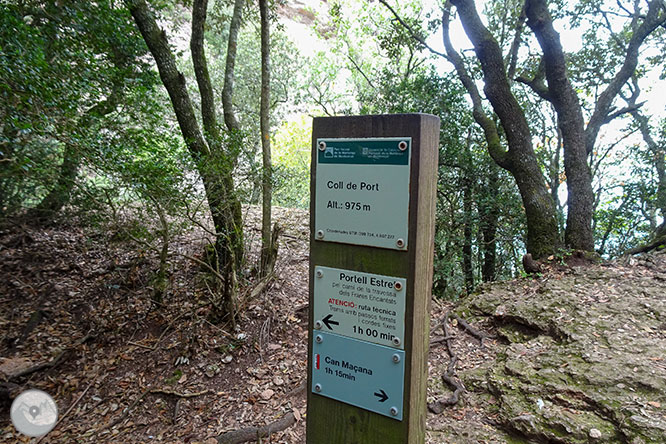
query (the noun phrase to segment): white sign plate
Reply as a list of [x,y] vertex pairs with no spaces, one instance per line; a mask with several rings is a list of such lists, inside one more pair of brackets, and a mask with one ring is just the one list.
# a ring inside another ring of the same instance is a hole
[[406,279],[320,266],[315,266],[313,319],[316,327],[320,330],[396,348],[404,349],[404,329],[405,307]]
[[409,196],[411,138],[317,139],[316,186],[314,235],[317,240],[338,242],[400,250],[407,250],[408,235]]

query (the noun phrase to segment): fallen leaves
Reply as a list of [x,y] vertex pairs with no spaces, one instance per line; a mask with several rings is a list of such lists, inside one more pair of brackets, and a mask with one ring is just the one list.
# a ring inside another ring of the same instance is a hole
[[261,398],[264,400],[268,400],[272,398],[275,393],[272,389],[264,389],[260,394]]
[[[289,210],[288,232],[295,233],[281,251],[277,266],[278,278],[284,281],[255,299],[239,321],[240,331],[228,331],[226,324],[212,322],[199,268],[173,258],[169,294],[163,306],[152,305],[150,279],[157,261],[129,244],[64,228],[30,232],[31,243],[12,249],[5,248],[7,237],[0,232],[0,273],[12,278],[0,283],[0,328],[17,338],[42,297],[48,315],[11,354],[0,344],[0,376],[30,367],[36,362],[50,362],[63,350],[69,350],[76,340],[91,332],[96,336],[67,354],[58,367],[31,375],[31,384],[52,394],[64,412],[101,370],[108,378],[93,383],[48,441],[54,443],[70,443],[72,435],[97,442],[145,442],[149,435],[170,443],[217,442],[214,438],[225,430],[261,425],[264,418],[279,418],[292,411],[298,424],[274,436],[276,443],[298,444],[304,435],[305,396],[287,396],[305,380],[307,332],[303,324],[305,313],[296,308],[307,307],[308,249],[307,240],[308,220],[302,211]],[[172,248],[193,255],[200,254],[202,233],[194,231],[172,240]],[[251,216],[249,224],[260,220]]]

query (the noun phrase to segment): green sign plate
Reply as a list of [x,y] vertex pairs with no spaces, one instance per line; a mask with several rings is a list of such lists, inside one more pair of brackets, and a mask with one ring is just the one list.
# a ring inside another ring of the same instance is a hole
[[315,332],[312,351],[312,392],[318,395],[324,396],[368,410],[401,421],[403,417],[404,376],[405,372],[405,351],[398,350],[325,332]]
[[317,240],[337,242],[401,250],[408,249],[408,225],[411,137],[399,138],[337,139],[317,139],[316,189],[314,235]]
[[313,315],[316,329],[400,349],[404,349],[404,327],[406,279],[320,266],[316,266],[314,282],[314,304]]

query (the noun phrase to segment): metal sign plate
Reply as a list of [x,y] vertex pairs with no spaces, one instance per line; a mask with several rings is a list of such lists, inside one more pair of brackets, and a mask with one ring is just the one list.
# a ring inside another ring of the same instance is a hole
[[404,351],[394,349],[325,332],[314,332],[312,360],[312,392],[402,421],[403,394],[404,390]]
[[314,235],[316,239],[321,240],[401,250],[407,250],[411,137],[399,138],[333,139],[317,139],[316,187]]
[[320,266],[315,266],[313,317],[316,329],[392,347],[404,349],[404,328],[406,279]]

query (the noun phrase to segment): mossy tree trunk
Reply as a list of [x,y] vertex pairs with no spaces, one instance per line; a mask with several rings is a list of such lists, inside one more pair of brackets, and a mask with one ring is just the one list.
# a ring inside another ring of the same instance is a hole
[[[560,42],[559,33],[555,31],[547,0],[524,0],[515,28],[515,37],[506,59],[496,40],[479,16],[474,0],[448,0],[442,8],[442,27],[446,55],[428,46],[427,41],[396,13],[386,0],[380,0],[395,16],[414,38],[433,53],[447,58],[454,66],[472,101],[474,118],[485,134],[489,152],[495,161],[513,175],[519,188],[527,219],[527,250],[536,260],[560,248],[560,241],[555,201],[548,193],[532,145],[532,139],[525,115],[511,89],[511,82],[517,80],[529,86],[538,97],[554,104],[563,141],[564,160],[568,194],[567,223],[565,234],[565,246],[574,249],[592,251],[594,247],[592,220],[594,209],[594,198],[591,173],[588,163],[588,156],[593,150],[601,127],[619,116],[630,112],[633,108],[616,109],[613,104],[629,79],[635,74],[641,47],[647,38],[666,23],[666,11],[661,0],[649,0],[646,7],[641,1],[623,9],[627,14],[627,24],[621,33],[615,33],[610,24],[617,16],[608,17],[612,13],[599,10],[598,14],[606,16],[600,22],[609,24],[604,28],[623,48],[617,55],[618,63],[596,100],[587,125],[584,123],[581,105],[568,77],[566,62]],[[465,32],[472,43],[483,75],[485,97],[490,103],[504,130],[500,135],[493,119],[486,114],[482,97],[463,59],[454,49],[449,39],[449,25],[452,5],[455,6]],[[537,38],[542,53],[540,66],[532,78],[514,77],[520,46],[524,40],[522,34],[525,21]],[[503,149],[500,136],[505,137],[509,149]]]
[[545,184],[545,179],[539,167],[532,144],[530,130],[525,114],[512,93],[505,69],[501,49],[492,35],[482,23],[472,0],[457,0],[452,2],[457,8],[466,33],[472,42],[483,71],[485,86],[484,91],[500,121],[508,144],[508,150],[502,146],[499,131],[493,120],[486,113],[483,107],[481,96],[461,57],[453,47],[449,37],[450,9],[445,9],[443,19],[443,36],[448,58],[454,64],[456,71],[472,100],[474,118],[483,130],[491,157],[498,165],[511,173],[517,184],[525,210],[527,223],[526,249],[537,259],[551,254],[560,247],[560,237],[557,221],[555,204],[551,197]]
[[[56,214],[69,202],[71,193],[78,175],[80,163],[84,156],[83,147],[75,145],[72,141],[64,141],[63,159],[56,182],[43,199],[26,213],[26,218],[32,222],[45,223],[52,221]],[[86,111],[76,124],[78,130],[70,128],[65,132],[70,133],[76,131],[88,131],[95,126],[95,121],[115,111],[121,101],[123,94],[123,78],[116,78],[111,92],[109,96]]]
[[273,245],[273,237],[271,231],[272,219],[271,215],[272,201],[272,166],[270,134],[270,25],[268,0],[259,0],[261,27],[261,79],[260,124],[263,170],[261,185],[262,191],[262,222],[261,235],[262,239],[259,269],[259,275],[263,277],[272,273],[276,258],[277,250],[276,245]]
[[227,136],[224,140],[231,141],[225,146],[221,129],[216,117],[214,97],[204,50],[204,29],[206,21],[208,4],[207,0],[194,0],[192,7],[192,32],[190,46],[197,84],[201,99],[202,131],[197,120],[184,76],[178,71],[175,57],[167,40],[165,32],[159,28],[153,14],[144,0],[126,0],[129,9],[157,65],[160,77],[169,95],[180,129],[189,151],[199,168],[216,234],[215,249],[217,254],[218,268],[225,278],[223,285],[223,303],[230,320],[234,323],[237,309],[237,274],[243,261],[244,247],[242,231],[242,218],[240,202],[235,192],[232,173],[235,163],[236,144],[240,143],[240,128],[234,113],[232,102],[237,41],[241,23],[243,0],[236,0],[230,24],[224,86],[222,97]]

